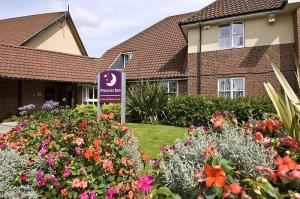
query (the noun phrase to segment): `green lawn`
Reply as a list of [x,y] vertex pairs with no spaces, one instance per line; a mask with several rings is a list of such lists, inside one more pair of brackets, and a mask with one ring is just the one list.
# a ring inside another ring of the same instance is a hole
[[187,128],[169,126],[161,125],[141,124],[137,124],[129,123],[125,125],[129,128],[129,129],[133,131],[134,135],[138,138],[140,148],[147,154],[151,156],[152,157],[157,157],[160,151],[160,146],[163,145],[173,145],[175,140],[183,138],[186,132],[187,132]]

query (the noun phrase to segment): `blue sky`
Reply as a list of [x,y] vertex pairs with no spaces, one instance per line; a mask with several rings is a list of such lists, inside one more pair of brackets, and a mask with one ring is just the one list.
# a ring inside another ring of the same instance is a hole
[[[70,11],[83,42],[90,56],[99,57],[108,49],[125,40],[165,17],[178,14],[199,10],[213,1],[214,0],[67,0],[67,2],[70,6]],[[50,12],[63,11],[65,8],[65,1],[61,0],[0,0],[0,19],[41,13]],[[298,1],[300,0],[289,0],[291,2]]]
[[[68,0],[67,2],[70,6],[70,12],[85,46],[90,56],[99,57],[108,49],[125,40],[165,17],[169,16],[198,10],[212,2],[214,0]],[[64,10],[65,1],[59,0],[0,0],[0,19],[34,14]]]

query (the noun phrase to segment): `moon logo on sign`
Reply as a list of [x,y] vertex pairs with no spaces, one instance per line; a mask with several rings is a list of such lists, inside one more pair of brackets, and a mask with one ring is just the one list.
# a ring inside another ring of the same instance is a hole
[[108,87],[112,87],[116,84],[117,80],[116,76],[115,75],[115,74],[108,73],[104,76],[106,83],[106,84]]

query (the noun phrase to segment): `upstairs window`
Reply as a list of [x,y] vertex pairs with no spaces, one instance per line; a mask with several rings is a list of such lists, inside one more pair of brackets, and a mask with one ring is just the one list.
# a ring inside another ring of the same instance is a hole
[[245,96],[245,78],[243,77],[239,77],[235,78],[222,78],[218,80],[218,95],[224,97],[229,97],[231,98]]
[[125,53],[121,53],[115,61],[110,68],[112,70],[122,70],[127,66],[129,62],[133,57],[133,53],[131,52],[127,52]]
[[222,49],[237,48],[244,47],[244,23],[242,22],[232,22],[234,23],[220,25],[219,28],[219,48]]

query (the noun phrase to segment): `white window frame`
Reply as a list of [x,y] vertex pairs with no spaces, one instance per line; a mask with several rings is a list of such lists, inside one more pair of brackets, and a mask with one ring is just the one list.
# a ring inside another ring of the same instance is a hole
[[[132,58],[133,54],[132,52],[125,52],[127,53],[122,53],[123,56],[124,54],[124,58],[123,62],[124,60],[123,65],[123,69],[125,69],[126,65],[129,63]],[[128,61],[125,61],[125,56],[128,56]]]
[[[97,85],[85,85],[83,86],[82,87],[82,104],[93,104],[97,106],[98,101],[98,97],[96,98],[95,98],[97,91],[96,93],[97,87]],[[89,98],[89,92],[90,88],[93,89],[93,98]]]
[[[166,86],[167,90],[166,93],[170,95],[172,94],[176,94],[175,95],[177,98],[179,94],[179,82],[177,81],[169,80],[171,81],[166,81],[164,82]],[[170,90],[170,83],[172,82],[176,82],[176,93],[174,92],[171,93]]]
[[[219,50],[223,50],[237,48],[244,48],[245,46],[245,25],[244,21],[235,21],[228,23],[220,24],[218,28],[219,28],[218,31],[218,42]],[[223,25],[229,25],[230,27],[230,40],[231,46],[227,48],[222,48],[220,45],[220,40],[221,36],[220,31],[220,26],[222,26]],[[242,23],[242,30],[243,38],[243,42],[242,46],[235,46],[233,42],[234,42],[233,39],[233,24],[236,23]]]
[[245,77],[226,77],[222,78],[219,78],[217,82],[218,94],[219,98],[221,96],[220,93],[220,82],[221,80],[225,80],[229,79],[230,81],[230,98],[234,98],[233,94],[235,91],[233,89],[233,80],[240,79],[244,80],[243,81],[243,97],[244,97],[246,93],[245,86]]

